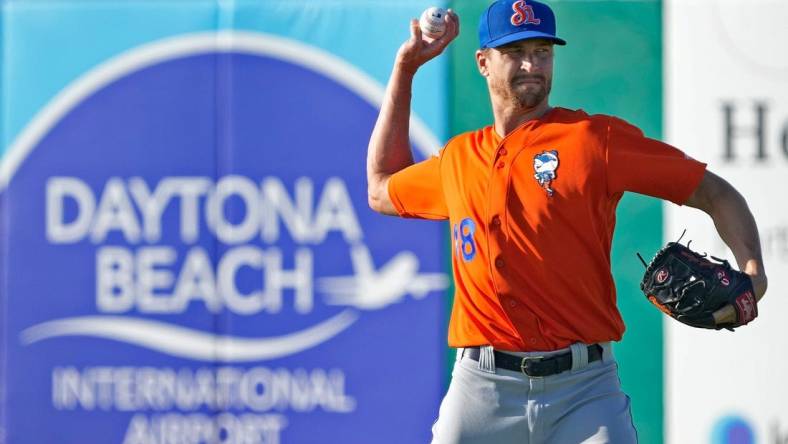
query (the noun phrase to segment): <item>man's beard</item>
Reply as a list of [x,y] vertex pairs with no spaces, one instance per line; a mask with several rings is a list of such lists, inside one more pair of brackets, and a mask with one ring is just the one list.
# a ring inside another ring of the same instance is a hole
[[[518,108],[530,109],[535,107],[544,101],[551,89],[551,85],[545,76],[537,75],[521,75],[509,80],[495,79],[491,82],[491,89],[498,95]],[[542,84],[528,83],[520,83],[526,79],[538,79],[542,81]]]

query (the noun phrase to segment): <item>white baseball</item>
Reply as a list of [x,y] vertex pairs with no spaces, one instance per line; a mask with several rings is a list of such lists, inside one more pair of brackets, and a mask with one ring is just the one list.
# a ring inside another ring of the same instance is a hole
[[421,14],[419,21],[419,25],[423,35],[432,39],[439,39],[445,32],[445,24],[444,17],[448,14],[445,9],[437,7],[430,7]]

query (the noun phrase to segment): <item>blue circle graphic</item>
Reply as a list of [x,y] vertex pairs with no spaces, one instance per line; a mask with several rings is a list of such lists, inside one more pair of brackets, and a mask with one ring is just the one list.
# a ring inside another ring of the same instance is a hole
[[754,432],[750,424],[746,420],[739,416],[733,415],[729,415],[718,420],[713,429],[712,436],[712,444],[755,444],[755,439]]

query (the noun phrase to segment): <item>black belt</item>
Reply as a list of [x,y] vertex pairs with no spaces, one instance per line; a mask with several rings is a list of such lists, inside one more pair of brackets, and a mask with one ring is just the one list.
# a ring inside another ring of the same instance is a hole
[[[572,365],[572,355],[571,351],[563,354],[550,356],[546,358],[538,356],[521,357],[494,350],[495,367],[524,373],[529,376],[536,377],[544,377],[560,373],[571,369]],[[602,359],[603,349],[600,345],[596,344],[588,345],[588,363]],[[480,354],[480,347],[470,347],[465,349],[463,356],[467,356],[474,360],[478,361]]]

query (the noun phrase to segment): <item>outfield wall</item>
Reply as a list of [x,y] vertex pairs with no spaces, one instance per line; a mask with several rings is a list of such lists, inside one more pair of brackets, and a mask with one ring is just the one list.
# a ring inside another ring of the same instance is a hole
[[[788,61],[786,54],[788,6],[785,2],[761,0],[743,3],[730,1],[669,0],[665,5],[665,120],[667,141],[686,148],[689,155],[708,162],[710,170],[722,176],[737,188],[746,199],[758,223],[769,284],[767,295],[759,306],[760,316],[754,323],[733,333],[694,330],[675,323],[666,323],[666,436],[669,443],[708,442],[715,444],[740,443],[788,443],[788,359],[784,356],[788,345],[788,331],[782,315],[788,311],[785,295],[788,289],[788,200],[785,195],[788,178]],[[736,263],[735,259],[716,234],[710,219],[698,211],[670,206],[666,214],[664,237],[674,239],[686,228],[685,240],[692,240],[693,247]]]

